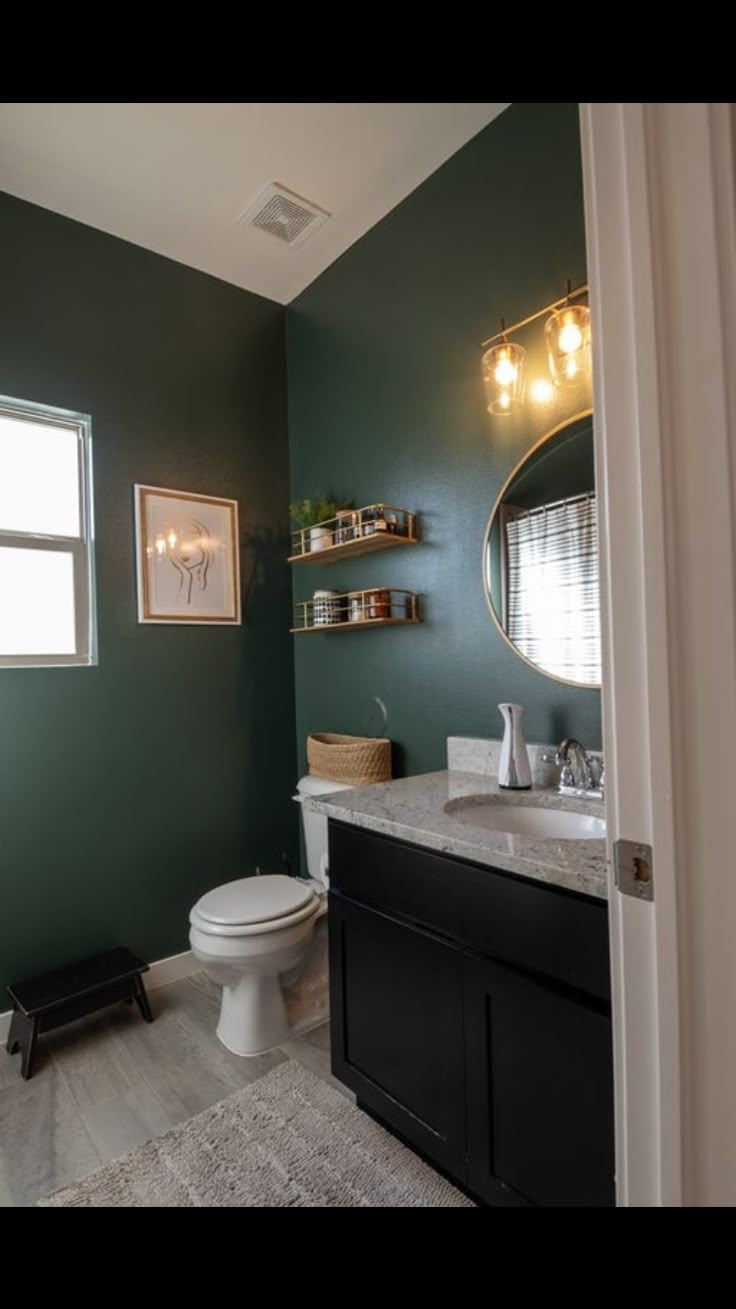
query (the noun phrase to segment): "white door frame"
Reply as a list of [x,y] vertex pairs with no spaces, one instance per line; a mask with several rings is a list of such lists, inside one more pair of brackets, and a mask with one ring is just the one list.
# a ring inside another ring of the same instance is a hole
[[[736,799],[727,794],[736,736],[736,618],[734,426],[736,391],[727,366],[736,348],[736,258],[732,107],[724,104],[584,103],[581,107],[587,242],[595,343],[596,475],[599,492],[604,673],[603,709],[608,809],[618,1201],[620,1205],[734,1204],[736,1069],[731,1017],[736,1000],[736,873]],[[618,837],[647,842],[654,850],[654,903],[622,896],[613,884],[612,845]]]

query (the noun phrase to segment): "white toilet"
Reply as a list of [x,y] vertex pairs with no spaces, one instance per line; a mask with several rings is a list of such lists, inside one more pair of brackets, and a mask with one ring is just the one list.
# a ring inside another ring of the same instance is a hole
[[[217,1031],[220,1041],[235,1054],[247,1056],[262,1053],[324,1020],[328,1014],[327,936],[327,819],[302,807],[309,879],[297,879],[280,874],[249,877],[229,882],[206,893],[190,912],[190,943],[192,952],[210,978],[224,989]],[[309,775],[299,781],[295,798],[301,804],[305,798],[351,789],[343,784]]]

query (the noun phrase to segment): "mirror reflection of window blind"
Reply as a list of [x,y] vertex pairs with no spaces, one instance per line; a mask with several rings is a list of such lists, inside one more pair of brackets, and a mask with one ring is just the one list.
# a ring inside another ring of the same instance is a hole
[[593,493],[526,511],[518,511],[506,521],[508,634],[521,652],[535,664],[560,677],[574,681],[600,683],[601,677],[600,630],[596,497]]

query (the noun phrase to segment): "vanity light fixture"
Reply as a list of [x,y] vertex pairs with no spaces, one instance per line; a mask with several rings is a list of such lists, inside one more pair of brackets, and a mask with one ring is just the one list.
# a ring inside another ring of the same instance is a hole
[[500,332],[483,343],[484,353],[482,362],[488,412],[495,415],[508,414],[521,405],[525,397],[527,352],[521,345],[508,341],[508,335],[515,333],[543,316],[548,315],[545,325],[545,342],[550,375],[534,379],[530,387],[530,398],[537,404],[548,404],[554,396],[555,388],[578,385],[591,373],[591,354],[590,311],[587,304],[577,303],[589,290],[587,283],[572,290],[569,280],[566,296],[539,310],[507,329],[502,318]]
[[525,392],[527,351],[521,346],[508,340],[503,319],[501,323],[500,343],[487,350],[482,361],[488,411],[493,414],[506,415],[523,402]]

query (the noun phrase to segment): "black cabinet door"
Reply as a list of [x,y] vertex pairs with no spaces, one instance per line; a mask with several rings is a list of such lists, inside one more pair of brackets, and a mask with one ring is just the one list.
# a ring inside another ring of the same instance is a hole
[[502,965],[466,957],[465,1005],[468,1106],[468,1185],[491,1204],[519,1203],[520,1198],[539,1206],[606,1206],[615,1204],[614,1171],[612,1038],[610,1016],[583,1000],[540,984]]
[[357,1093],[359,1099],[411,1143],[461,1181],[465,1174],[465,1110],[463,1022],[463,956],[459,951],[415,929],[331,893],[329,913],[332,1062],[333,1074]]

